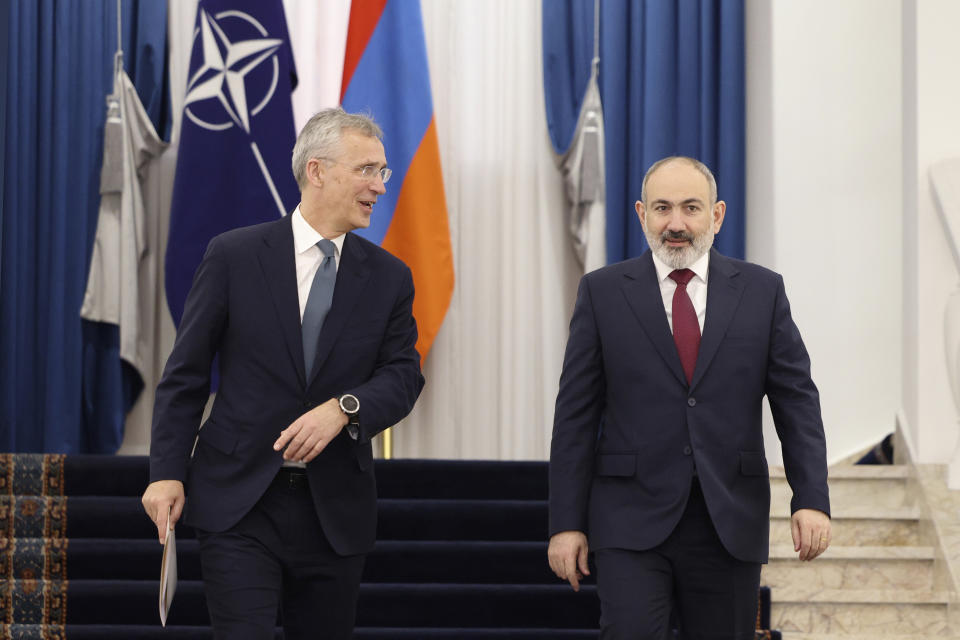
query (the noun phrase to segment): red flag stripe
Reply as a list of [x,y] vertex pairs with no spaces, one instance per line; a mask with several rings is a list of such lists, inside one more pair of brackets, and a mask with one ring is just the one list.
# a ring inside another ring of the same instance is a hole
[[340,101],[342,101],[353,74],[379,21],[388,0],[352,0],[348,25],[348,31],[345,50],[344,68],[341,89]]

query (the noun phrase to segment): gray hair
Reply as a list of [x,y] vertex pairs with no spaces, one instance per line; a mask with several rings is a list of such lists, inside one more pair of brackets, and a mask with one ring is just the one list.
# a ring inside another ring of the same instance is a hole
[[718,196],[716,181],[712,172],[705,164],[695,158],[684,156],[670,156],[657,161],[647,170],[642,183],[641,196],[641,200],[646,207],[647,203],[647,184],[650,176],[663,166],[672,162],[679,161],[687,163],[701,173],[707,180],[710,192],[710,207],[717,202]]
[[382,140],[383,132],[370,115],[346,113],[340,106],[323,110],[312,116],[298,135],[292,154],[292,167],[294,176],[302,192],[307,183],[306,166],[311,158],[330,158],[337,153],[343,130],[352,130],[364,135]]

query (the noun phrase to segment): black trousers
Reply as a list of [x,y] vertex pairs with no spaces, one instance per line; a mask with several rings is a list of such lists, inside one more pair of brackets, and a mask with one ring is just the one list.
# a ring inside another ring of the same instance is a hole
[[339,556],[331,548],[317,519],[305,472],[283,469],[253,509],[235,526],[222,533],[198,531],[204,589],[216,640],[273,640],[279,612],[286,640],[350,640],[353,628],[364,556]]
[[594,553],[598,591],[601,602],[601,640],[664,640],[669,638],[671,614],[678,623],[682,640],[754,640],[761,564],[736,560],[724,549],[711,520],[698,482],[695,477],[686,509],[676,528],[664,542],[649,550],[602,549]]

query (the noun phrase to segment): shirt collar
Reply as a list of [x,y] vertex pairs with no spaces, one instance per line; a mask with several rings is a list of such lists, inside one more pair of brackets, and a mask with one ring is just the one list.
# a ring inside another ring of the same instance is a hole
[[[298,205],[292,214],[292,226],[294,238],[295,250],[297,254],[302,254],[314,246],[324,237],[313,228],[305,219],[302,214]],[[342,234],[336,238],[331,239],[336,248],[336,255],[340,256],[346,234]]]
[[[709,264],[710,250],[708,250],[690,266],[688,268],[694,272],[695,276],[699,278],[703,283],[707,283]],[[651,250],[651,254],[653,259],[659,283],[667,279],[674,269],[666,264]]]

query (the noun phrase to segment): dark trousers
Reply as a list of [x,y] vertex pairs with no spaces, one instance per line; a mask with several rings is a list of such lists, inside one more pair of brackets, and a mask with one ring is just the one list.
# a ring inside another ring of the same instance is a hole
[[364,556],[339,556],[331,548],[317,519],[305,473],[283,469],[255,506],[237,525],[221,533],[198,531],[204,588],[216,640],[273,640],[279,612],[286,640],[349,640],[352,634]]
[[683,640],[754,640],[761,564],[736,560],[724,548],[711,521],[699,483],[695,478],[687,506],[678,526],[663,543],[649,550],[602,549],[595,553],[598,592],[601,602],[601,640],[664,640],[669,638],[672,609]]

